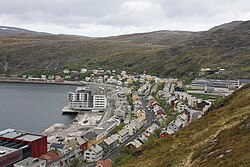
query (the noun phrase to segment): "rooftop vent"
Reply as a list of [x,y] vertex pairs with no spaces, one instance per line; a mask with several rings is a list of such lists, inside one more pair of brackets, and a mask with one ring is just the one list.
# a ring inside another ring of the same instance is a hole
[[0,150],[0,154],[5,154],[6,152],[6,150]]

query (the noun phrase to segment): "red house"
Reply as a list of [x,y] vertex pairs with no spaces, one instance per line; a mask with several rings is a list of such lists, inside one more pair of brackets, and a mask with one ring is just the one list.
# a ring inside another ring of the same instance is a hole
[[160,138],[164,138],[170,135],[165,131],[164,131],[160,134]]

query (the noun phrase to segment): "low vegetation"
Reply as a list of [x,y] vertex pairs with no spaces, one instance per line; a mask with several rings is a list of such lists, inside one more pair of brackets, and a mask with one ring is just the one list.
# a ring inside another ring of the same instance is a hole
[[206,167],[235,166],[250,166],[250,120],[250,85],[247,85],[232,94],[219,102],[214,104],[209,110],[208,114],[197,120],[188,126],[174,134],[163,139],[155,139],[149,142],[137,151],[143,151],[142,156],[132,159],[120,166],[139,167],[151,167],[174,166],[202,166]]
[[[0,73],[11,74],[18,74],[29,73],[33,70],[42,71],[47,71],[55,73],[65,68],[72,70],[77,70],[82,67],[91,68],[95,68],[114,69],[118,72],[125,70],[132,73],[146,73],[163,77],[175,77],[190,80],[195,77],[198,77],[201,67],[209,67],[214,69],[219,67],[226,69],[226,74],[222,75],[214,74],[213,78],[249,78],[250,71],[249,48],[249,42],[250,37],[249,33],[250,21],[245,22],[235,22],[220,26],[205,32],[195,32],[163,31],[147,33],[126,35],[116,37],[102,38],[84,38],[68,36],[47,34],[37,36],[33,33],[4,36],[0,39]],[[7,62],[7,71],[3,70]]]
[[111,134],[115,134],[119,132],[125,125],[125,124],[126,123],[122,122],[114,128],[110,133]]

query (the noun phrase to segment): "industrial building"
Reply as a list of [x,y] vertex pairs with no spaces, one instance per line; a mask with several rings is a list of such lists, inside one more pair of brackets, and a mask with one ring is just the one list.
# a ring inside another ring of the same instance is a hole
[[8,147],[0,146],[0,167],[10,166],[19,161],[23,159],[22,149],[17,149]]
[[30,157],[28,158],[27,158],[21,161],[14,164],[14,167],[46,167],[46,160],[41,159],[37,158]]
[[7,130],[0,131],[0,166],[7,166],[11,164],[13,165],[16,162],[26,158],[31,157],[37,158],[47,153],[47,136],[39,135],[16,130],[14,129],[5,129]]

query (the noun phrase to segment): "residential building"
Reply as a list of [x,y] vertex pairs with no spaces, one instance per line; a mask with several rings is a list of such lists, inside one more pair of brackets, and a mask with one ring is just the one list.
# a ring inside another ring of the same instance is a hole
[[63,144],[64,143],[53,143],[50,145],[50,149],[51,148],[58,151],[60,154],[60,164],[63,166],[68,166],[73,158],[77,158],[81,156],[81,152],[80,147],[78,144],[77,140],[73,139],[72,139],[70,140],[69,140]]
[[54,150],[51,150],[49,151],[45,154],[40,157],[42,159],[46,160],[46,167],[58,167],[62,166],[60,164],[60,156],[58,152]]
[[88,148],[97,142],[96,141],[97,134],[91,131],[89,132],[88,132],[81,137],[87,141],[87,148]]
[[175,109],[176,109],[176,111],[180,113],[187,109],[189,107],[187,105],[181,102],[182,103],[178,103]]
[[88,145],[86,144],[88,143],[87,140],[83,139],[82,137],[78,137],[77,140],[80,147],[81,153],[82,153],[86,150]]
[[184,113],[183,113],[179,115],[178,115],[175,120],[174,120],[169,124],[167,128],[173,130],[171,131],[176,131],[174,132],[178,131],[187,125],[188,121],[188,115]]
[[94,95],[93,98],[93,108],[95,109],[102,110],[106,109],[107,104],[106,97],[105,95]]
[[119,145],[118,142],[119,142],[118,138],[118,134],[114,134],[112,135],[99,144],[103,149],[104,153],[106,153],[115,148]]
[[80,71],[80,73],[85,73],[89,70],[86,68],[82,68]]
[[107,105],[106,96],[102,94],[97,94],[93,95],[93,92],[87,87],[78,87],[74,92],[70,92],[68,93],[69,109],[78,110],[105,110]]
[[112,167],[112,161],[109,159],[104,159],[106,160],[101,160],[97,161],[97,163],[96,167]]
[[128,131],[124,128],[122,129],[117,133],[118,135],[119,143],[122,143],[126,141],[129,137]]
[[154,123],[155,124],[153,124],[149,127],[147,128],[145,132],[144,132],[147,137],[151,136],[154,132],[156,130],[160,128],[158,125]]
[[102,148],[98,145],[92,145],[91,147],[87,149],[84,153],[84,160],[86,160],[88,162],[96,162],[102,158],[104,153]]
[[115,95],[115,102],[116,106],[127,104],[127,97],[125,93],[119,92]]
[[137,110],[137,117],[143,120],[146,120],[147,119],[146,112],[143,110]]
[[71,72],[67,69],[64,69],[63,72],[65,74],[69,74]]
[[127,74],[126,71],[122,71],[121,74],[122,75],[126,75]]
[[173,129],[168,128],[167,129],[161,132],[160,137],[161,138],[163,138],[168,136],[174,133],[176,131],[171,130]]
[[140,145],[141,147],[143,143],[142,143],[137,139],[133,140],[132,142],[130,142],[127,144],[126,145],[129,150],[131,149],[135,149],[136,147],[136,149],[140,147]]
[[131,136],[133,136],[137,131],[136,125],[133,123],[131,123],[125,126],[126,130],[127,132],[128,130],[128,135]]

